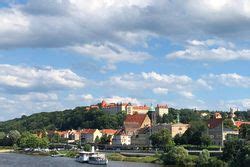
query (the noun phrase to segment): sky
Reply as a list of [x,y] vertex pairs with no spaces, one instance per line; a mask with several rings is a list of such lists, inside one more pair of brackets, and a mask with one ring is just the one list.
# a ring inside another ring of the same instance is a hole
[[97,103],[104,99],[109,102],[131,102],[139,105],[148,104],[166,104],[170,107],[179,108],[203,109],[228,111],[230,107],[246,110],[250,107],[250,27],[250,0],[185,0],[94,0],[0,0],[0,121],[6,120],[34,113],[60,110]]

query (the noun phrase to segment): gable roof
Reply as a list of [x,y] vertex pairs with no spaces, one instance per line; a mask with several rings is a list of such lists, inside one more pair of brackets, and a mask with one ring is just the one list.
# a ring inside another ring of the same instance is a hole
[[212,129],[217,127],[218,126],[223,123],[223,122],[222,118],[217,118],[219,119],[212,119],[208,121],[208,128]]
[[139,125],[143,125],[142,124],[146,118],[147,116],[148,118],[147,114],[136,114],[132,115],[127,115],[125,119],[124,123],[138,123]]
[[114,135],[117,131],[118,130],[110,129],[105,129],[101,130],[101,133],[110,135]]
[[96,133],[94,132],[98,129],[83,129],[81,132],[81,133],[86,134],[91,134]]

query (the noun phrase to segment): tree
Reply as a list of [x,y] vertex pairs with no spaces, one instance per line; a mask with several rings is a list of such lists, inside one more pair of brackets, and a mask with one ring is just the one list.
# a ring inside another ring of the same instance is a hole
[[83,148],[85,152],[86,151],[91,151],[92,146],[89,144],[85,144]]
[[20,139],[19,146],[22,148],[47,148],[48,146],[48,139],[46,138],[40,138],[35,135],[28,132],[27,132],[23,134],[22,135]]
[[200,154],[197,162],[197,166],[200,167],[204,167],[209,165],[210,154],[208,150],[204,149]]
[[245,139],[250,140],[250,125],[246,124],[242,124],[244,125],[241,125],[240,129],[239,134],[242,139]]
[[172,139],[170,132],[166,129],[161,130],[160,132],[152,134],[150,137],[150,139],[152,143],[153,147],[161,148],[165,149],[169,146],[173,146],[174,144],[174,143]]
[[190,123],[192,124],[191,125],[187,130],[182,136],[177,136],[175,139],[175,140],[179,145],[184,144],[200,145],[204,145],[209,146],[207,145],[211,144],[211,140],[209,136],[207,134],[207,128],[206,124],[202,121],[194,121]]
[[11,145],[16,144],[20,138],[21,137],[21,133],[20,135],[19,131],[15,130],[11,130],[8,134],[8,138],[10,139]]
[[188,157],[188,154],[187,149],[186,151],[183,147],[177,146],[172,148],[168,152],[163,154],[161,158],[163,161],[165,165],[178,165],[183,166],[185,165],[185,161]]
[[112,136],[110,135],[104,134],[100,139],[100,144],[110,144]]
[[0,146],[4,146],[5,145],[4,140],[6,136],[7,135],[3,132],[0,132]]
[[223,160],[228,161],[226,162],[233,160],[236,156],[237,152],[241,149],[239,148],[242,148],[244,144],[244,142],[240,140],[232,140],[228,141],[224,143],[223,154]]

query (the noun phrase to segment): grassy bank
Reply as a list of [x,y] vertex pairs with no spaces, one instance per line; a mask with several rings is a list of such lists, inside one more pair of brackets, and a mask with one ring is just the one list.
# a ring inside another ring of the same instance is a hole
[[112,161],[124,161],[133,162],[148,163],[156,163],[160,164],[162,162],[159,159],[159,155],[149,156],[142,157],[126,156],[122,155],[118,153],[109,153],[111,154],[107,154],[107,158]]

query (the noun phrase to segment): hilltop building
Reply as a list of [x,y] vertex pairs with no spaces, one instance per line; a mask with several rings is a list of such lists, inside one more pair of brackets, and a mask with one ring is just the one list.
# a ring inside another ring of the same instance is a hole
[[163,117],[164,113],[165,114],[167,115],[169,111],[168,106],[169,105],[160,105],[158,103],[155,109],[156,112],[158,116]]

